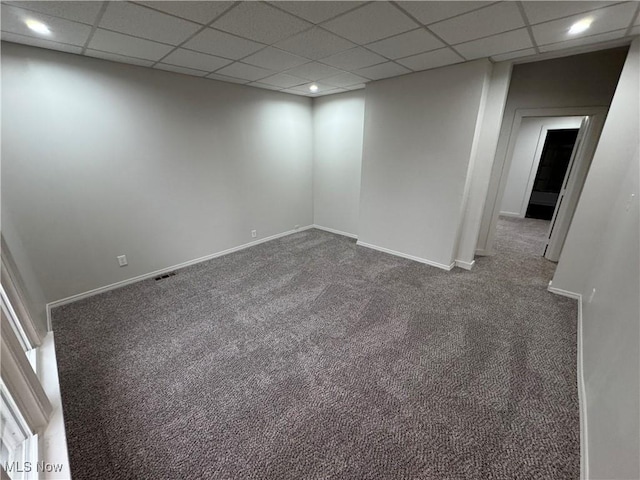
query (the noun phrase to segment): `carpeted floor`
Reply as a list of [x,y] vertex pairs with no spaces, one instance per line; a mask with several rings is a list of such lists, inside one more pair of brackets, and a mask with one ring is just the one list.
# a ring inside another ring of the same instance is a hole
[[540,257],[546,222],[500,220],[496,256],[479,258],[473,271],[445,271],[360,247],[352,240],[318,230],[308,230],[179,271],[177,275],[159,282],[149,280],[53,310],[53,316],[70,460],[74,479],[156,479],[577,479],[579,475],[579,423],[576,380],[576,302],[545,291],[555,265]]

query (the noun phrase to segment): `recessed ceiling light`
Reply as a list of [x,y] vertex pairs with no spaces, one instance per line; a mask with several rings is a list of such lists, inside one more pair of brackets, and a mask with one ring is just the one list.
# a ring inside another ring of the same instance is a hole
[[29,19],[25,22],[27,26],[27,27],[33,31],[40,34],[47,35],[51,33],[50,29],[43,23],[35,20]]
[[313,93],[317,92],[319,88],[318,85],[314,84],[312,84],[311,86],[310,84],[309,90]]
[[591,18],[587,18],[579,21],[575,23],[571,26],[569,30],[569,34],[576,34],[581,33],[587,30],[590,26],[593,20]]

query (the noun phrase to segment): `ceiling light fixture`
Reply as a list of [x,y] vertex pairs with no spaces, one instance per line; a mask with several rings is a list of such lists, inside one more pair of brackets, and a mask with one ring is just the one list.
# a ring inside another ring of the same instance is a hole
[[50,29],[43,23],[35,20],[29,19],[25,21],[25,22],[28,28],[35,32],[40,34],[47,35],[51,33]]
[[314,84],[313,84],[309,86],[309,90],[313,93],[317,92],[319,88],[318,85]]
[[586,18],[575,23],[571,26],[568,33],[573,35],[581,33],[587,30],[590,26],[593,21],[591,18]]

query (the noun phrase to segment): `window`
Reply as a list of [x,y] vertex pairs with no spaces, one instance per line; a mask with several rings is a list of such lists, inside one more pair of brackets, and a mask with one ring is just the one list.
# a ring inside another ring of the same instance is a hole
[[0,367],[1,374],[0,387],[0,464],[4,474],[12,480],[29,480],[39,478],[39,467],[38,435],[47,426],[52,407],[36,374],[36,347],[40,344],[40,340],[3,258],[2,263],[2,282],[0,286]]

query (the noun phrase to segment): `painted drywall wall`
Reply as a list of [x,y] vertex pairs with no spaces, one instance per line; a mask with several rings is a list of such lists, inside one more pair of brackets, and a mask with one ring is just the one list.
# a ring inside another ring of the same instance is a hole
[[583,349],[583,368],[586,393],[588,445],[588,478],[627,479],[640,478],[638,455],[640,448],[640,302],[640,211],[639,207],[640,81],[640,39],[636,39],[631,47],[565,243],[553,281],[553,287],[581,294],[583,301],[582,339]]
[[549,60],[515,65],[513,69],[502,125],[483,213],[477,246],[477,254],[491,254],[499,209],[499,202],[503,195],[506,181],[501,181],[503,171],[508,172],[509,166],[506,161],[507,148],[517,109],[609,106],[626,56],[627,47],[620,48],[605,50]]
[[579,128],[583,117],[525,117],[522,121],[517,137],[513,154],[511,160],[505,188],[501,203],[500,214],[517,217],[525,217],[530,190],[530,184],[535,178],[540,157],[536,158],[536,154],[541,135],[543,135],[543,130]]
[[467,180],[469,187],[462,223],[460,229],[456,259],[456,265],[468,269],[473,267],[477,241],[492,167],[496,151],[510,80],[512,66],[510,62],[501,62],[493,65],[487,93],[481,125],[475,129],[479,134],[477,146]]
[[[296,96],[12,44],[2,44],[2,209],[8,211],[48,302],[53,301],[251,242],[251,230],[256,229],[258,239],[312,224],[312,100]],[[115,257],[126,253],[130,265],[120,268]]]
[[364,90],[316,98],[313,105],[314,157],[313,184],[314,212],[314,224],[326,228],[358,236],[358,223],[360,192],[365,100]]
[[491,72],[491,65],[486,59],[455,65],[370,83],[366,89],[365,120],[359,231],[359,243],[393,251],[447,268],[452,264],[463,211],[463,198],[484,86]]
[[17,289],[19,290],[21,298],[41,338],[43,338],[47,331],[46,299],[29,258],[26,253],[22,239],[18,236],[9,212],[3,209],[0,215],[1,221],[2,247],[0,253],[3,257],[3,261],[7,262]]

